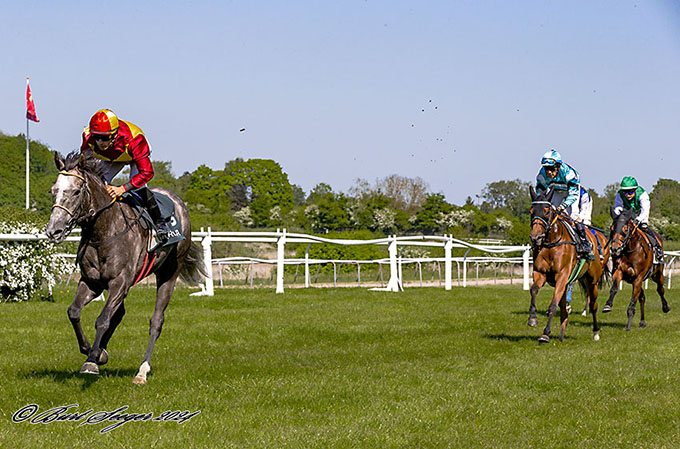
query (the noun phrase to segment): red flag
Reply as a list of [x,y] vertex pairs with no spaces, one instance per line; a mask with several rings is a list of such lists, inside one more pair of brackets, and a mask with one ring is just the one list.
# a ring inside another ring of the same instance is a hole
[[27,106],[27,111],[26,115],[27,119],[31,120],[35,122],[39,122],[39,119],[37,117],[35,106],[31,92],[29,83],[29,79],[27,76],[27,90],[26,94]]

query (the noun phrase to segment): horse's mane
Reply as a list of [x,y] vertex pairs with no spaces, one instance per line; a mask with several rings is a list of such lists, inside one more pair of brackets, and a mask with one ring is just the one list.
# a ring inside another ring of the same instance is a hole
[[[72,170],[78,167],[83,171],[91,174],[103,182],[105,181],[106,167],[102,162],[102,160],[98,159],[94,156],[92,151],[85,151],[81,153],[78,149],[69,153],[64,160],[64,170]],[[85,164],[81,164],[81,154],[83,156]]]

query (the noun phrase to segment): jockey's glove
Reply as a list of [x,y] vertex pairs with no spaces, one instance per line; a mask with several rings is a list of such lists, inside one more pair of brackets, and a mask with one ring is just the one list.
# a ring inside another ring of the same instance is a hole
[[562,215],[565,209],[566,208],[562,205],[561,205],[557,207],[557,213],[558,215]]
[[633,221],[633,222],[635,226],[639,226],[641,222],[641,219],[638,217],[636,217]]

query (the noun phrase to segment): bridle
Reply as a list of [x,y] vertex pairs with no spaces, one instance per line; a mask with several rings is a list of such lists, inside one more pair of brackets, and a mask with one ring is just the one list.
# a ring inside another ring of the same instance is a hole
[[[94,211],[91,208],[87,217],[80,218],[81,213],[83,209],[83,205],[84,201],[82,199],[79,203],[79,209],[72,211],[68,208],[62,205],[57,203],[53,204],[52,209],[57,208],[64,210],[71,218],[67,224],[67,229],[71,229],[75,225],[80,223],[89,217],[90,213],[94,215]],[[83,182],[83,187],[86,195],[90,196],[89,190],[86,177],[80,174],[68,171],[62,171],[64,170],[58,172],[58,175],[71,176],[75,177],[79,179]]]
[[[614,235],[609,239],[613,244],[614,242],[619,243],[620,241],[620,247],[622,251],[627,248],[629,244],[632,237],[637,229],[637,225],[635,225],[625,234],[623,238],[620,238]],[[612,230],[612,234],[614,234],[614,230]],[[620,235],[622,234],[617,234]]]
[[[531,222],[531,226],[533,227],[536,221],[544,230],[542,237],[544,239],[546,238],[550,228],[555,221],[551,219],[552,223],[549,223],[550,215],[548,221],[544,217],[538,216],[533,216]],[[538,201],[532,201],[532,205],[545,204],[550,205],[550,213],[552,216],[553,210],[554,212],[554,207],[551,202],[547,201],[540,200]]]
[[[52,208],[58,208],[63,210],[71,217],[66,226],[67,232],[71,230],[76,224],[80,224],[96,216],[106,209],[107,209],[118,202],[113,200],[102,207],[96,210],[90,207],[87,213],[82,215],[84,200],[81,200],[78,209],[73,211],[63,205],[55,203]],[[139,212],[130,222],[121,209],[121,212],[126,222],[126,228],[112,237],[101,242],[89,241],[88,244],[95,247],[102,246],[110,243],[125,234],[141,219],[143,212]],[[89,188],[86,176],[76,173],[62,170],[58,172],[58,175],[71,176],[78,178],[83,182],[83,187],[89,199],[87,203],[92,204],[92,195]]]
[[[562,240],[562,236],[559,236],[555,242],[546,242],[548,233],[552,227],[558,220],[560,216],[556,213],[556,209],[550,201],[540,200],[532,201],[532,205],[539,204],[546,204],[550,206],[550,214],[548,219],[540,216],[536,216],[532,217],[531,224],[532,228],[536,221],[544,230],[543,234],[540,236],[543,241],[538,247],[551,248],[565,244],[576,244],[568,240]],[[554,218],[550,218],[554,215]]]
[[[72,211],[68,208],[60,204],[54,203],[51,209],[58,208],[64,210],[71,218],[67,224],[67,229],[71,229],[74,225],[78,224],[78,225],[87,220],[98,215],[99,213],[113,205],[116,201],[113,201],[96,210],[91,207],[85,215],[82,215],[84,200],[81,200],[79,209]],[[88,202],[91,206],[92,199],[86,176],[81,175],[81,174],[63,170],[58,172],[58,175],[71,176],[78,178],[83,182],[83,186],[85,193],[88,197]]]

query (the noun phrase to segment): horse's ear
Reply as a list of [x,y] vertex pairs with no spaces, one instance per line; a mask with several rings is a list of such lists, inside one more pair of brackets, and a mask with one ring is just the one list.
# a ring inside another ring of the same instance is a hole
[[62,171],[64,168],[64,162],[59,153],[60,152],[55,151],[54,154],[54,159],[56,167],[58,171]]
[[532,201],[535,201],[537,196],[536,192],[533,186],[530,186],[529,189],[530,194]]
[[87,161],[84,154],[82,153],[81,153],[78,164],[78,166],[82,168],[86,168],[87,166]]
[[610,207],[610,215],[612,219],[616,220],[620,214],[616,214],[613,207],[611,205]]
[[552,200],[554,192],[555,192],[553,187],[551,187],[548,192],[547,195],[547,201],[552,202]]

